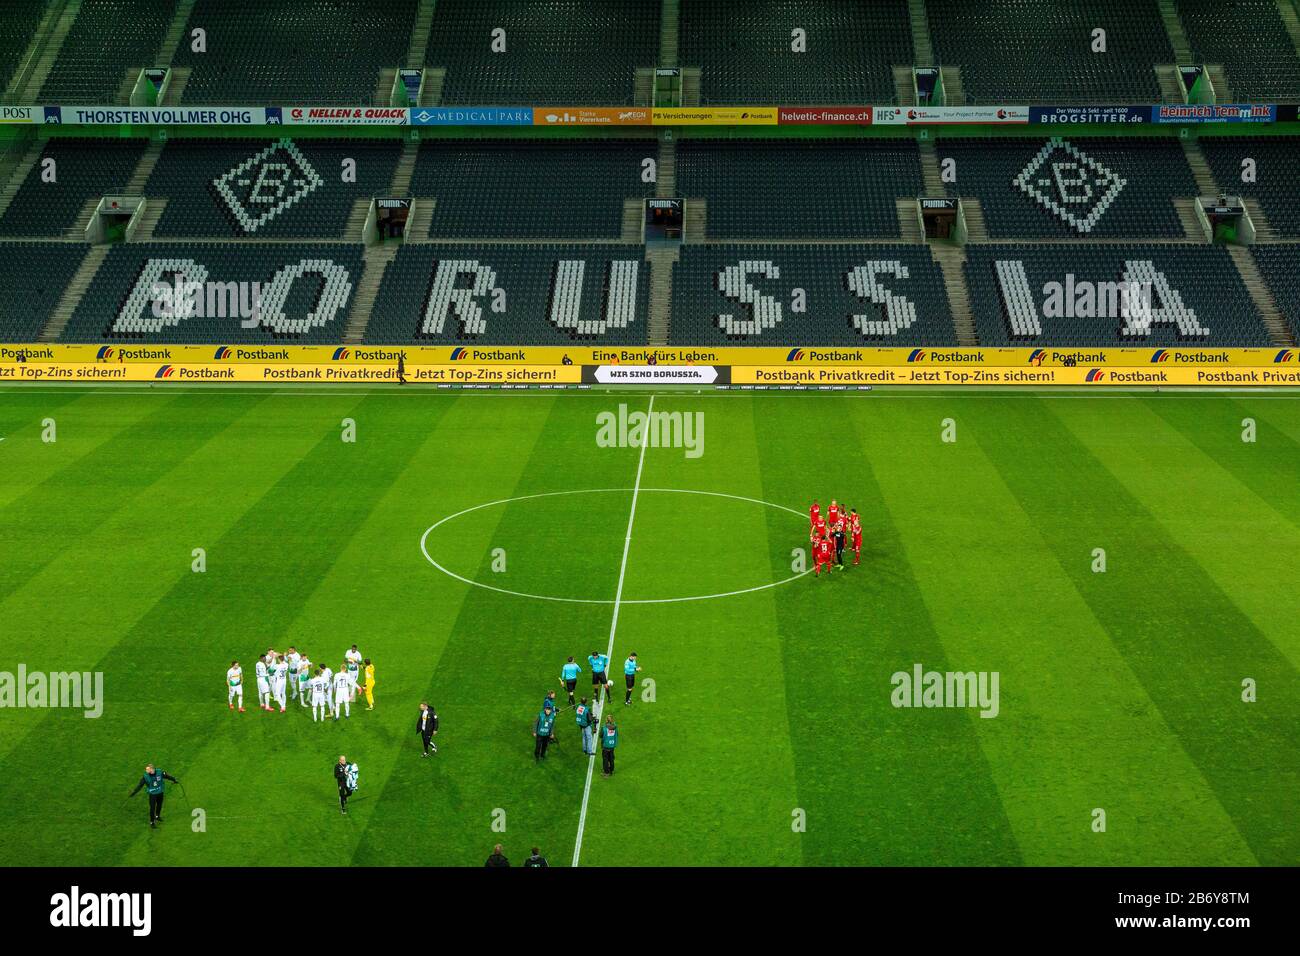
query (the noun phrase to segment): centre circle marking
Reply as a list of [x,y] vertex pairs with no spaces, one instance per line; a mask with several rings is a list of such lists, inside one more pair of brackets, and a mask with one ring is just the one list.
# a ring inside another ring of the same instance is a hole
[[[518,591],[487,584],[467,578],[445,567],[431,556],[427,548],[427,540],[430,534],[442,525],[475,511],[515,502],[543,498],[584,494],[633,493],[635,488],[601,488],[549,492],[506,498],[479,504],[442,518],[427,529],[420,538],[420,549],[426,560],[445,575],[469,585],[503,594],[539,600],[569,603],[614,605],[614,599],[590,599],[563,597]],[[633,605],[689,602],[722,598],[774,588],[788,583],[806,575],[809,569],[781,580],[748,588],[711,594],[668,598],[622,599],[616,603]],[[789,507],[745,496],[699,490],[642,487],[640,493],[690,494],[730,499],[757,504],[803,517],[803,513]]]

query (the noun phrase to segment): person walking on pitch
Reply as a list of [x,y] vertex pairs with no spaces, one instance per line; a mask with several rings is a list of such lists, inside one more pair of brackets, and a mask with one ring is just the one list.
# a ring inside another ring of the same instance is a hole
[[569,704],[573,705],[575,701],[575,692],[578,676],[581,672],[581,668],[571,655],[562,667],[561,682],[567,691]]
[[421,735],[423,746],[422,756],[427,757],[431,752],[437,754],[437,748],[431,739],[438,731],[438,717],[433,707],[427,702],[421,702],[420,707],[420,713],[417,719],[417,732]]
[[148,792],[149,826],[154,829],[156,824],[161,822],[161,812],[164,801],[164,780],[179,784],[179,780],[150,763],[145,766],[143,776],[129,796],[133,797],[144,787]]
[[359,773],[357,764],[348,761],[345,755],[340,755],[334,769],[334,776],[338,785],[340,808],[343,815],[347,815],[347,801],[357,787]]
[[593,715],[585,697],[579,700],[575,710],[576,721],[581,733],[583,751],[586,756],[595,756],[594,740]]
[[551,738],[554,722],[554,712],[548,704],[537,718],[534,730],[535,743],[534,756],[536,762],[545,758],[547,748]]
[[243,701],[242,669],[237,660],[232,660],[232,664],[227,673],[228,697],[228,708],[234,712],[236,705],[236,697],[238,700],[238,709],[240,713],[245,712]]
[[376,683],[374,666],[371,660],[367,658],[364,661],[364,691],[367,703],[367,710],[374,710],[374,701],[373,694]]
[[618,729],[613,717],[611,714],[605,718],[604,724],[601,729],[602,763],[603,776],[608,777],[613,775],[615,762],[614,755],[618,740]]
[[624,669],[626,689],[625,694],[625,705],[630,705],[633,691],[636,679],[636,673],[640,671],[641,667],[637,661],[637,656],[635,652],[632,652],[625,662]]
[[592,671],[592,685],[596,690],[592,702],[593,706],[601,702],[601,691],[605,691],[605,699],[608,700],[608,680],[606,674],[609,659],[607,655],[594,651],[587,658]]

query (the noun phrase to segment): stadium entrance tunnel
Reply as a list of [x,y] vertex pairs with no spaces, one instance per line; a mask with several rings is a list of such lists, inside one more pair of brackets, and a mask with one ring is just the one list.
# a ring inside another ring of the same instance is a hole
[[[615,604],[633,495],[633,488],[601,488],[532,494],[486,502],[440,518],[420,538],[420,551],[434,569],[465,584],[518,598],[585,604]],[[620,604],[653,604],[718,599],[780,587],[809,573],[793,566],[792,549],[807,547],[807,515],[793,508],[740,495],[696,490],[642,487],[638,492]]]

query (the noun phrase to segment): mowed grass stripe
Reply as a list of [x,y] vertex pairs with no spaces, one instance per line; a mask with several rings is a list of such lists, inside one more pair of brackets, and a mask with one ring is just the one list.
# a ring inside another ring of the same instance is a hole
[[[22,661],[31,669],[65,671],[90,669],[182,578],[190,575],[194,547],[210,549],[232,524],[317,441],[317,432],[309,433],[281,401],[269,401],[225,406],[232,417],[227,426],[147,487],[139,490],[102,523],[73,535],[69,542],[54,535],[47,544],[59,553],[0,603],[0,613],[12,635],[3,655],[8,671]],[[0,724],[0,755],[44,716],[41,711],[18,710]],[[86,496],[99,490],[68,489],[58,504],[65,513],[76,514]],[[354,402],[324,397],[309,412],[317,420]],[[113,711],[84,727],[87,735],[111,732]],[[108,691],[119,704],[123,700],[110,678]],[[240,461],[239,475],[231,481],[230,461]],[[212,553],[211,560],[218,567],[226,556]]]
[[[948,670],[948,660],[921,593],[907,553],[908,515],[891,514],[874,473],[875,464],[864,451],[861,431],[876,428],[899,442],[913,440],[893,424],[893,405],[867,403],[855,414],[853,399],[803,396],[781,403],[753,403],[765,496],[771,500],[820,501],[824,512],[832,496],[860,511],[864,532],[862,565],[776,594],[777,623],[785,642],[786,689],[800,798],[809,814],[803,857],[809,864],[1020,864],[1020,851],[968,713],[955,710],[895,709],[891,703],[891,675],[920,661],[927,669]],[[774,538],[784,533],[771,516],[768,531]],[[807,545],[806,530],[797,543]]]
[[[334,417],[320,421],[321,440],[208,550],[225,558],[218,564],[210,559],[208,573],[185,575],[105,656],[97,666],[117,688],[117,699],[149,701],[160,694],[196,705],[177,710],[144,708],[113,723],[121,747],[90,747],[76,741],[81,717],[56,711],[4,761],[0,791],[10,803],[17,797],[11,790],[49,766],[51,739],[74,751],[59,762],[66,766],[61,787],[52,791],[46,807],[50,819],[72,819],[85,807],[118,803],[123,769],[153,758],[185,780],[190,752],[231,720],[226,710],[209,706],[232,653],[215,651],[217,672],[197,664],[185,648],[237,649],[276,642],[383,490],[403,468],[415,446],[401,439],[405,417],[414,422],[421,410],[414,405],[392,409],[390,427],[355,445],[342,444]],[[67,846],[81,864],[121,863],[137,838],[150,841],[160,860],[192,860],[205,844],[156,839],[157,835],[128,824],[141,822],[132,818],[127,825],[93,831],[80,846]],[[270,793],[256,792],[268,782],[221,777],[187,781],[190,798],[218,816],[233,803],[232,793],[242,791],[266,813]],[[14,842],[23,859],[49,859],[49,845],[39,827],[19,831]],[[274,747],[266,721],[245,721],[238,725],[246,746]],[[354,403],[348,411],[356,418],[383,401],[369,398]],[[227,481],[240,481],[241,461],[230,461]],[[319,851],[313,843],[300,851],[307,863]],[[203,413],[209,415],[226,406],[224,397]]]
[[[95,396],[69,390],[54,394],[33,392],[22,394],[0,391],[0,402],[4,407],[5,423],[0,433],[7,436],[0,449],[4,454],[0,471],[0,515],[18,502],[34,500],[47,485],[63,470],[77,466],[83,459],[103,451],[104,447],[148,416],[156,413],[176,396],[141,395],[137,399],[110,406]],[[50,443],[42,442],[43,420],[54,418],[56,440]]]
[[[0,527],[6,528],[6,546],[12,557],[0,564],[0,600],[9,595],[59,555],[50,542],[66,545],[85,535],[116,512],[227,426],[231,417],[261,401],[257,396],[239,396],[225,406],[197,396],[179,396],[151,404],[150,411],[113,437],[0,508]],[[75,509],[67,509],[69,497],[78,501]]]
[[[1236,401],[1224,397],[1208,409],[1175,396],[1154,396],[1143,401],[1144,406],[1198,449],[1219,468],[1231,475],[1296,530],[1300,529],[1300,402],[1251,402],[1248,396]],[[1248,418],[1255,422],[1255,441],[1243,442],[1244,422]]]
[[[954,669],[999,672],[1000,702],[997,717],[971,719],[1027,865],[1207,865],[1255,861],[1215,794],[1164,721],[1022,506],[984,452],[976,436],[1005,427],[1005,405],[1034,401],[1030,396],[954,397],[942,409],[918,403],[890,409],[889,429],[877,427],[875,411],[860,403],[854,413],[866,421],[859,431],[891,512],[906,516],[906,550],[929,613]],[[940,442],[940,419],[954,417],[958,439],[953,445]],[[1101,807],[1115,823],[1103,835],[1093,831],[1093,809]]]
[[[250,714],[232,715],[191,756],[189,775],[210,790],[220,790],[223,799],[201,846],[204,863],[277,865],[302,862],[341,865],[349,860],[398,751],[409,741],[406,733],[413,681],[427,675],[428,655],[437,648],[436,617],[429,613],[433,592],[410,573],[421,559],[414,543],[431,493],[456,493],[462,483],[458,466],[444,454],[462,428],[479,425],[478,417],[453,414],[463,407],[453,395],[428,396],[428,414],[393,422],[387,411],[391,397],[354,414],[361,443],[380,430],[389,433],[400,428],[417,451],[399,478],[372,501],[374,507],[327,573],[317,582],[301,612],[274,642],[279,650],[291,644],[338,671],[345,649],[354,641],[377,662],[377,710],[366,713],[363,695],[353,707],[352,717],[320,725],[291,697],[288,715],[259,713],[249,696]],[[341,751],[363,767],[362,785],[349,817],[341,820],[329,789],[328,766]],[[230,785],[229,780],[275,780],[277,793],[270,796]],[[126,862],[146,862],[155,851],[147,839],[135,843]],[[251,680],[252,655],[266,646],[250,643],[240,654]],[[268,825],[285,834],[283,840],[265,840]],[[214,694],[210,704],[214,711],[224,710],[224,697]],[[330,839],[321,842],[313,834],[329,826]],[[294,398],[301,407],[310,408],[314,399]],[[251,739],[242,721],[256,722]],[[192,856],[181,856],[177,862],[195,862]],[[287,847],[304,847],[286,855]]]
[[[540,765],[533,760],[532,726],[547,691],[556,690],[567,704],[558,681],[561,664],[570,653],[584,663],[583,686],[591,688],[584,657],[593,647],[605,648],[612,607],[604,604],[571,604],[515,597],[452,582],[453,589],[465,589],[457,604],[445,607],[450,635],[421,696],[434,702],[440,715],[440,754],[415,766],[400,765],[374,812],[356,857],[358,863],[415,856],[432,865],[481,865],[495,843],[500,842],[517,865],[532,845],[542,846],[554,865],[563,865],[572,852],[586,768],[571,710],[562,711],[555,727],[561,742]],[[460,558],[462,534],[479,565],[472,579],[517,590],[572,586],[575,576],[591,596],[613,598],[631,492],[528,500],[476,511],[464,517],[432,546],[446,563]],[[564,396],[555,400],[544,423],[519,419],[518,403],[490,402],[498,425],[490,434],[477,436],[470,449],[489,441],[518,455],[516,484],[506,497],[591,488],[632,488],[636,464],[636,450],[595,448],[595,414],[608,403],[598,396]],[[475,498],[487,501],[503,497],[476,484],[477,460],[471,452],[464,459],[464,477]],[[506,572],[491,570],[491,550],[505,551]],[[433,779],[431,788],[419,782],[424,773]],[[574,540],[587,542],[575,551]]]
[[[792,831],[792,812],[800,806],[786,708],[781,636],[775,626],[775,589],[710,600],[622,606],[611,665],[615,685],[610,710],[621,728],[613,778],[594,777],[582,849],[582,865],[798,865],[802,859],[802,837]],[[624,598],[647,599],[736,590],[789,577],[789,548],[796,544],[803,528],[800,516],[779,511],[782,536],[774,542],[768,539],[768,507],[727,498],[659,492],[655,488],[693,489],[763,499],[757,442],[749,398],[719,404],[676,395],[655,398],[655,413],[704,416],[702,455],[688,459],[683,448],[647,448],[626,574]],[[635,651],[642,667],[631,706],[624,704],[623,661]],[[653,702],[643,699],[646,678],[653,681]]]
[[[368,865],[384,865],[464,861],[448,853],[449,821],[430,804],[447,795],[467,771],[460,760],[471,751],[479,730],[475,719],[452,708],[442,695],[430,696],[430,680],[454,634],[458,614],[472,589],[438,572],[418,549],[419,537],[433,522],[484,501],[511,496],[529,460],[527,453],[540,438],[556,400],[550,396],[518,404],[504,420],[499,410],[463,395],[441,423],[437,433],[392,491],[392,507],[372,518],[374,537],[393,537],[392,565],[368,593],[366,608],[384,607],[382,632],[368,636],[362,650],[375,657],[378,681],[376,711],[385,735],[380,751],[357,750],[370,763],[371,785],[361,797],[363,831],[359,833],[351,862]],[[427,697],[441,716],[437,757],[422,759],[420,738],[414,729],[419,702]],[[456,536],[457,547],[476,558],[490,553],[497,523],[489,519],[478,525],[459,525]],[[355,548],[356,562],[364,562],[381,543],[369,534]],[[501,649],[485,646],[485,659],[492,659]],[[446,450],[459,447],[468,452],[448,457]],[[480,840],[471,841],[473,853],[481,849]],[[322,600],[328,604],[330,592],[322,590]],[[471,829],[482,832],[482,819]]]
[[[1090,449],[1153,514],[1173,540],[1204,568],[1222,591],[1285,656],[1293,669],[1300,669],[1300,634],[1295,623],[1300,617],[1300,555],[1294,545],[1300,529],[1287,514],[1300,508],[1300,472],[1291,456],[1300,454],[1300,447],[1273,431],[1265,447],[1240,442],[1240,411],[1229,407],[1201,414],[1199,430],[1177,406],[1190,404],[1171,395],[1164,403],[1143,402],[1104,436],[1072,413],[1061,416]],[[1243,562],[1243,553],[1259,554],[1264,560]]]
[[[982,431],[976,436],[1054,552],[1167,723],[1177,735],[1261,864],[1288,864],[1300,858],[1300,834],[1293,825],[1297,815],[1294,732],[1300,712],[1295,696],[1279,693],[1266,704],[1245,705],[1240,699],[1242,678],[1255,677],[1263,687],[1295,687],[1295,671],[1248,617],[1237,608],[1203,569],[1086,446],[1060,416],[1065,409],[1048,398],[1006,405],[1002,427]],[[1113,397],[1106,404],[1085,404],[1099,422],[1109,414],[1121,435],[1120,421],[1135,399]],[[1106,548],[1109,571],[1095,575],[1090,568],[1092,548]],[[1242,555],[1249,554],[1249,542],[1241,541]],[[1160,447],[1148,437],[1143,446]]]

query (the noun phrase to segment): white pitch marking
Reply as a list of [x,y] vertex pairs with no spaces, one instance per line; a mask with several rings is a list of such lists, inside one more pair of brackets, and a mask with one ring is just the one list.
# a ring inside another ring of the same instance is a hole
[[[430,555],[427,548],[427,538],[438,527],[466,514],[489,507],[532,499],[580,494],[617,493],[635,490],[625,488],[600,488],[596,489],[579,489],[533,494],[482,503],[443,518],[426,530],[420,540],[421,551],[430,564],[446,575],[466,584],[503,594],[533,599],[567,603],[596,604],[615,604],[614,600],[573,598],[522,592],[487,584],[467,578],[443,566]],[[795,580],[810,572],[805,571],[782,580],[728,592],[680,597],[651,599],[621,599],[621,604],[652,604],[675,603],[723,598],[777,587]],[[762,505],[802,516],[802,511],[754,498],[724,493],[687,489],[657,488],[642,488],[642,492],[690,494],[733,499]]]
[[[649,433],[643,435],[625,538],[623,553],[617,585],[606,657],[609,663],[613,664],[613,651],[632,532],[646,451],[649,445]],[[573,867],[578,867],[589,800],[595,757],[594,752],[589,758],[572,863]],[[593,711],[598,737],[603,705],[599,697],[593,704]],[[652,418],[653,413],[654,395],[651,395],[647,413]],[[609,688],[605,686],[603,697],[608,700]]]

